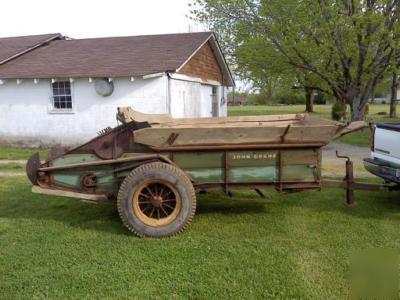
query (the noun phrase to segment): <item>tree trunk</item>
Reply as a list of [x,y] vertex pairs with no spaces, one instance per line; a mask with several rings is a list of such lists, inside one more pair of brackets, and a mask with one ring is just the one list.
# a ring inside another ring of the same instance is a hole
[[354,108],[352,108],[351,111],[351,121],[363,121],[364,119],[364,109]]
[[396,110],[397,98],[398,80],[397,73],[393,71],[392,76],[391,94],[390,105],[390,118],[396,118]]
[[351,112],[351,121],[363,121],[364,119],[365,105],[367,104],[365,100],[364,102],[360,93],[354,95],[353,99],[347,99],[347,101],[346,102],[350,104]]
[[306,87],[305,87],[305,91],[306,107],[306,112],[313,112],[314,93],[314,91],[312,88]]

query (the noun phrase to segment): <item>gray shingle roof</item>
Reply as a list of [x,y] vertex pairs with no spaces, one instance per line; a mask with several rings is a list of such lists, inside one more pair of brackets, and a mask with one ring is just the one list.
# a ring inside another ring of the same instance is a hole
[[[205,42],[213,35],[209,32],[200,32],[198,33],[190,33],[121,37],[63,40],[55,40],[8,62],[0,66],[0,79],[31,78],[94,77],[106,77],[139,76],[169,71],[175,71]],[[17,48],[20,43],[22,48],[30,43],[16,40],[16,44],[7,49]],[[0,45],[7,43],[6,39],[0,39]],[[7,50],[0,50],[0,58],[2,53],[6,56]]]
[[4,63],[9,59],[25,52],[35,47],[42,45],[42,44],[54,39],[63,37],[59,34],[55,33],[56,34],[51,34],[37,35],[16,37],[0,38],[0,64]]

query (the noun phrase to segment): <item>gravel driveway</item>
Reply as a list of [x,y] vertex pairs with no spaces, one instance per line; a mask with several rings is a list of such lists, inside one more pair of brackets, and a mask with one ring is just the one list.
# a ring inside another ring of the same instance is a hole
[[345,155],[350,157],[354,164],[354,173],[355,177],[376,177],[364,169],[363,163],[363,159],[369,157],[370,153],[370,148],[366,147],[360,147],[343,144],[331,143],[323,148],[322,171],[323,176],[345,176],[345,159],[340,159],[336,157],[336,151],[339,151],[339,155]]

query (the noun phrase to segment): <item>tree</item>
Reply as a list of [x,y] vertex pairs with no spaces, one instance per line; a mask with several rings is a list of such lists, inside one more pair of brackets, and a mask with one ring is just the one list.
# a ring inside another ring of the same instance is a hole
[[397,99],[398,83],[398,75],[396,71],[393,71],[392,74],[391,94],[390,101],[390,118],[396,118],[397,113],[396,110]]
[[240,68],[241,55],[240,50],[254,42],[267,46],[263,48],[252,48],[255,53],[263,53],[266,48],[268,54],[273,54],[271,59],[264,59],[265,63],[257,65],[259,69],[271,74],[271,65],[280,65],[285,69],[290,67],[305,76],[311,74],[320,80],[338,100],[350,105],[352,120],[363,120],[364,110],[376,86],[389,66],[395,49],[398,45],[399,17],[400,11],[399,0],[284,0],[194,0],[196,5],[192,12],[195,19],[206,23],[221,37],[235,65]]
[[[266,95],[268,101],[273,101],[279,98],[279,94],[289,94],[288,90],[293,89],[300,89],[304,91],[306,102],[306,110],[311,112],[313,107],[312,102],[315,89],[322,90],[322,85],[320,80],[316,80],[315,76],[311,73],[306,75],[300,72],[293,66],[278,52],[275,49],[271,43],[262,36],[250,35],[244,30],[239,30],[240,25],[236,17],[224,9],[227,7],[234,12],[240,3],[235,3],[235,1],[198,1],[194,0],[192,14],[194,18],[208,24],[211,30],[215,31],[217,34],[228,61],[234,68],[235,73],[242,79],[249,80],[259,90],[261,94]],[[246,30],[252,31],[250,27]]]

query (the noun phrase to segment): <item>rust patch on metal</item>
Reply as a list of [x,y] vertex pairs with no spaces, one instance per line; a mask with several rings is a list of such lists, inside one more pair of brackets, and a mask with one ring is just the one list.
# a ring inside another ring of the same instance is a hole
[[69,151],[68,150],[66,147],[58,146],[54,146],[56,147],[51,148],[48,153],[46,157],[46,161],[48,162],[53,160],[62,156]]
[[38,177],[37,171],[41,164],[40,160],[39,153],[35,153],[35,154],[31,156],[27,162],[26,166],[26,170],[27,176],[33,185],[37,185],[38,183]]

